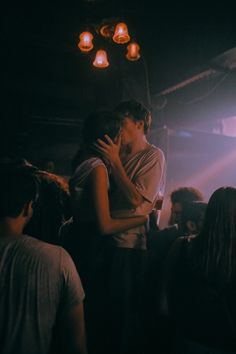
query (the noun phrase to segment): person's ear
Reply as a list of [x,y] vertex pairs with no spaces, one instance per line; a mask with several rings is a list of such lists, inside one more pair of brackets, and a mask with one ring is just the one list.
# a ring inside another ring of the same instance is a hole
[[143,129],[144,131],[144,121],[140,121],[142,120],[138,121],[137,120],[137,125],[138,129]]
[[196,232],[197,229],[196,226],[195,222],[194,222],[190,220],[189,219],[186,223],[187,228],[189,232],[189,233],[193,233]]
[[32,208],[33,203],[32,199],[31,201],[25,203],[27,204],[24,205],[23,212],[23,216],[26,217],[30,218],[32,216],[33,210],[33,206]]

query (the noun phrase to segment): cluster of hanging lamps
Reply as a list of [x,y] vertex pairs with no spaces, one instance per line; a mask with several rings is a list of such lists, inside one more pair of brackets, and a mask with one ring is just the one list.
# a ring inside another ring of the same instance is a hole
[[[127,25],[123,22],[119,22],[116,26],[112,38],[115,43],[120,44],[124,44],[130,42],[130,37],[128,31]],[[93,34],[88,31],[86,31],[81,33],[79,37],[80,39],[78,46],[81,51],[86,53],[91,51],[93,48]],[[105,50],[100,49],[96,52],[96,56],[93,62],[93,65],[98,68],[105,68],[110,65],[107,58],[107,54]],[[131,61],[137,61],[140,57],[139,51],[140,49],[139,45],[135,42],[131,42],[127,47],[127,51],[126,58]],[[109,29],[108,25],[101,28],[105,30],[105,35],[101,32],[99,33],[105,37],[108,37]]]

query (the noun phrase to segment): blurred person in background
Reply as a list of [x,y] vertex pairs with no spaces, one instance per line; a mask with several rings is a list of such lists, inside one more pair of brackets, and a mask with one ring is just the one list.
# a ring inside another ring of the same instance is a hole
[[38,199],[39,192],[38,188],[39,182],[31,166],[16,166],[12,165],[1,169],[0,176],[0,295],[0,341],[2,354],[26,354],[68,353],[87,354],[83,306],[84,292],[78,274],[71,258],[66,251],[60,247],[48,244],[24,234],[23,230],[31,218]]
[[197,237],[191,239],[185,238],[180,238],[176,240],[168,255],[163,274],[163,281],[158,304],[158,314],[157,323],[163,324],[163,346],[166,347],[166,343],[171,343],[170,352],[187,354],[198,353],[236,353],[236,308],[235,304],[236,290],[236,187],[221,187],[214,192],[210,198],[207,206],[201,230]]

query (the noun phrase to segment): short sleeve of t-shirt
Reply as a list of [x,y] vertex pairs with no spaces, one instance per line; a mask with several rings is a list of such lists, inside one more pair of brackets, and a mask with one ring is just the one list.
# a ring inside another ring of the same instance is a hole
[[165,160],[164,155],[160,149],[154,149],[146,154],[145,163],[141,166],[134,179],[135,186],[141,195],[149,202],[153,203],[156,198],[158,198],[158,195],[163,193],[164,186],[165,182]]
[[86,180],[89,175],[95,168],[99,166],[103,166],[106,172],[107,178],[107,183],[109,187],[109,178],[108,174],[107,169],[104,163],[100,158],[96,157],[93,157],[86,160],[79,165],[76,170],[74,174],[71,178],[69,182],[71,190],[72,189],[83,188],[83,186]]
[[73,261],[69,254],[61,247],[61,269],[63,285],[63,293],[61,305],[61,310],[63,311],[80,304],[83,300],[85,296],[84,292],[79,275],[77,271]]

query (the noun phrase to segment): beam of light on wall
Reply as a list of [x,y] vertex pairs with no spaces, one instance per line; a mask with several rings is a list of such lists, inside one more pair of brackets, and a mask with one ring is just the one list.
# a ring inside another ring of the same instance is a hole
[[236,137],[236,116],[232,117],[230,117],[228,118],[222,119],[223,129],[223,134],[227,136],[229,136]]
[[[214,162],[206,168],[202,170],[200,170],[198,174],[196,174],[185,181],[185,185],[192,186],[198,186],[199,188],[203,188],[208,184],[209,186],[209,181],[214,179],[218,175],[222,174],[222,171],[227,171],[228,166],[236,166],[236,150],[234,149],[231,151],[227,151],[225,155],[221,155],[218,160]],[[235,174],[235,185],[236,183],[236,172]]]

